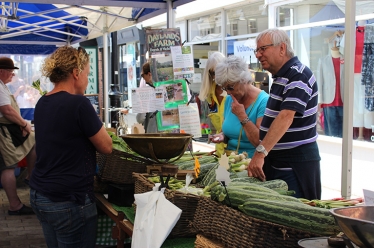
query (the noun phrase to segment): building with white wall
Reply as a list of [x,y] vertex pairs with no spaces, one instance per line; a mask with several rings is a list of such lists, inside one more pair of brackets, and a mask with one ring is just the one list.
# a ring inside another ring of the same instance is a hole
[[[319,129],[320,137],[318,141],[322,156],[323,184],[329,187],[330,191],[340,193],[345,196],[354,195],[362,195],[362,187],[374,190],[374,186],[362,178],[374,176],[374,162],[370,155],[374,150],[374,112],[364,107],[364,102],[370,98],[370,88],[361,81],[362,69],[353,69],[357,59],[362,60],[363,52],[358,49],[362,41],[356,40],[362,34],[358,27],[364,27],[364,32],[374,26],[374,1],[312,0],[281,0],[249,1],[197,0],[191,3],[178,7],[175,11],[175,27],[179,27],[186,44],[193,46],[194,60],[207,59],[210,51],[220,51],[227,55],[235,54],[244,46],[248,46],[241,55],[246,59],[250,69],[261,70],[252,51],[255,46],[253,40],[258,33],[268,28],[278,28],[283,29],[289,34],[295,53],[303,63],[310,67],[317,76],[321,74],[320,64],[323,59],[331,55],[331,48],[336,47],[340,53],[340,62],[346,66],[342,77],[344,88],[343,120],[340,124],[341,134],[336,137],[329,137],[325,131],[324,123],[328,117],[323,115],[324,109],[320,111]],[[162,28],[166,27],[166,16],[159,16],[143,22],[143,27]],[[198,79],[194,81],[192,89],[198,91],[200,87]],[[204,69],[196,65],[195,73],[202,73]],[[322,95],[324,87],[319,87]]]

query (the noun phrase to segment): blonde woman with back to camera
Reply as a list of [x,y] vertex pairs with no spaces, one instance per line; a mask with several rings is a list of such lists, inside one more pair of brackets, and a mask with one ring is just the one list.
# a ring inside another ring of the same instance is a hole
[[97,211],[94,197],[93,186],[96,167],[96,151],[109,155],[112,151],[112,142],[89,100],[83,95],[88,84],[88,76],[90,72],[89,56],[83,48],[75,48],[68,46],[59,48],[45,60],[42,66],[42,75],[48,77],[54,85],[54,89],[40,98],[36,106],[34,115],[37,161],[30,182],[30,203],[42,226],[45,239],[48,247],[85,247],[90,248],[95,247],[97,223]]
[[[202,110],[207,108],[209,112],[208,116],[217,133],[222,132],[223,115],[226,92],[222,90],[221,86],[216,84],[215,69],[216,65],[224,60],[225,56],[219,52],[213,52],[209,57],[207,61],[205,69],[203,75],[203,81],[200,89],[199,98],[202,102]],[[224,152],[224,143],[216,143],[216,155],[221,156]]]

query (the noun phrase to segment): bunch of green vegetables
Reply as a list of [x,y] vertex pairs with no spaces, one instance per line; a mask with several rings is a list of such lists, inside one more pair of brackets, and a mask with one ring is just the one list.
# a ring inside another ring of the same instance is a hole
[[[188,151],[183,154],[179,159],[172,163],[178,166],[180,170],[189,170],[194,168],[195,166],[195,158],[199,159],[198,160],[201,165],[203,164],[213,162],[218,160],[213,156],[212,156],[211,152],[199,152],[201,151],[192,152]],[[175,160],[175,158],[171,158],[170,160]]]
[[[185,182],[184,180],[180,180],[173,177],[170,177],[168,184],[168,188],[172,190],[175,190],[183,188],[185,186]],[[148,180],[153,183],[160,183],[160,178],[159,176],[155,176],[153,177],[148,177]]]
[[299,198],[299,200],[300,200],[305,204],[316,207],[329,209],[336,208],[344,207],[355,206],[355,205],[363,202],[363,198],[350,199],[340,198],[334,198],[330,200],[317,200],[319,199],[310,200],[302,198]]
[[115,132],[107,131],[112,140],[112,145],[114,150],[115,149],[124,152],[130,153],[132,154],[134,153],[129,147],[123,139],[115,135],[117,134],[113,133]]
[[251,160],[251,158],[248,158],[248,154],[245,152],[238,154],[237,154],[234,152],[233,152],[229,155],[228,160],[229,158],[229,163],[231,170],[237,172],[241,172],[247,169],[249,164]]
[[47,91],[43,91],[41,88],[41,86],[40,79],[37,80],[31,83],[33,84],[30,86],[38,90],[40,94],[41,95],[43,96],[44,95],[48,92]]

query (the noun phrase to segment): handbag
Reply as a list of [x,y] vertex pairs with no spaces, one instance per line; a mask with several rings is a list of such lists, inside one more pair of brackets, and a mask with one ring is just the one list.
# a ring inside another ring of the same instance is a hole
[[8,131],[11,136],[12,141],[14,146],[17,147],[23,144],[27,139],[29,135],[23,136],[22,131],[22,129],[16,124],[0,124],[0,127],[3,133],[4,137],[6,137],[7,136],[4,129],[4,125],[6,127]]

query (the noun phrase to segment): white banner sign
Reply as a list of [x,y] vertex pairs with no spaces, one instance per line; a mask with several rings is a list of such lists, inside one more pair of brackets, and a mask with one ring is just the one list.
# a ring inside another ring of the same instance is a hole
[[179,117],[180,126],[180,130],[182,130],[186,133],[192,134],[195,138],[201,137],[201,132],[200,123],[199,112],[197,103],[192,103],[188,105],[184,104],[178,105]]
[[363,189],[364,197],[365,206],[366,205],[374,205],[374,191],[370,191],[370,190]]
[[144,87],[140,88],[135,88],[131,90],[131,91],[132,98],[131,96],[132,103],[132,112],[135,113],[142,113],[153,112],[157,110],[165,110],[164,90],[161,88],[157,88],[155,89],[151,87]]
[[194,62],[192,52],[192,47],[190,46],[171,46],[170,48],[172,56],[173,69],[174,79],[181,79],[185,78],[190,79],[192,80],[194,72]]
[[252,63],[257,63],[257,58],[255,57],[254,50],[256,49],[256,45],[255,40],[254,38],[243,41],[238,41],[234,42],[234,55],[243,58],[246,62],[247,64]]

